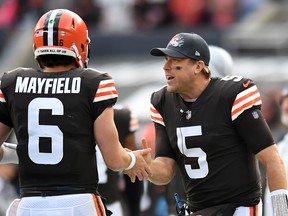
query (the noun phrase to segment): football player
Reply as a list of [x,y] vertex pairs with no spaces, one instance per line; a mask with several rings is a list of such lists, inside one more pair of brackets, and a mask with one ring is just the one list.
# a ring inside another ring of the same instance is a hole
[[[281,117],[281,121],[284,126],[288,127],[288,89],[286,88],[285,87],[282,91],[280,98],[280,105]],[[288,149],[288,133],[286,133],[282,140],[278,143],[279,151],[281,155],[285,165],[286,169],[286,175],[288,175],[288,153],[287,155]],[[273,215],[273,210],[271,204],[271,194],[268,188],[265,191],[265,198],[264,215],[267,216]]]
[[[140,199],[143,192],[143,182],[138,180],[132,183],[127,175],[123,176],[119,176],[119,174],[108,169],[99,150],[97,152],[97,162],[99,177],[99,183],[98,190],[102,196],[106,198],[107,208],[113,212],[118,213],[115,215],[120,216],[124,215],[139,216],[140,214]],[[125,148],[132,150],[137,150],[136,138],[135,134],[139,127],[138,118],[136,114],[126,107],[115,105],[114,108],[114,119],[116,127],[117,128],[120,142]],[[123,189],[123,182],[123,180],[125,184]],[[128,212],[125,215],[124,212]]]
[[[174,175],[175,167],[179,167],[184,183],[187,196],[186,210],[192,215],[206,215],[210,216],[218,214],[232,216],[262,216],[261,191],[261,183],[257,160],[261,162],[267,170],[267,177],[271,193],[274,214],[278,216],[288,215],[287,202],[287,183],[284,165],[272,136],[271,132],[261,112],[261,96],[255,83],[250,79],[235,75],[227,76],[223,78],[211,77],[209,66],[210,55],[208,45],[202,37],[194,33],[179,33],[172,38],[166,48],[153,48],[150,53],[154,56],[162,56],[166,59],[163,68],[168,85],[151,94],[151,119],[155,123],[156,135],[156,152],[155,159],[146,158],[154,174],[148,179],[155,184],[168,184]],[[144,139],[143,146],[148,146]]]
[[[211,76],[224,77],[228,75],[232,75],[233,73],[234,67],[234,63],[232,57],[228,51],[221,47],[213,45],[209,45],[210,56],[210,60],[209,67],[211,72]],[[175,212],[175,199],[174,197],[175,191],[181,199],[185,197],[185,192],[184,188],[182,184],[179,184],[179,178],[175,177],[169,182],[167,190],[167,200],[169,204],[169,208],[170,214],[176,213]],[[180,176],[179,168],[177,167],[176,166],[175,174],[176,176]],[[151,147],[150,142],[148,142],[150,147]],[[152,147],[152,151],[153,153],[153,149]]]
[[[7,210],[7,216],[14,215],[18,216],[41,215],[76,216],[81,215],[98,216],[109,215],[99,193],[97,192],[98,178],[95,149],[95,140],[108,167],[115,171],[131,170],[133,182],[137,178],[141,180],[149,175],[151,171],[142,156],[150,152],[141,150],[128,152],[121,146],[113,117],[113,108],[118,96],[113,79],[109,75],[87,67],[90,41],[86,24],[78,15],[71,11],[64,9],[55,9],[44,14],[36,24],[33,36],[33,47],[35,56],[40,68],[17,68],[3,75],[1,80],[0,97],[0,141],[1,145],[0,154],[1,163],[17,162],[19,157],[19,176],[21,197],[13,202]],[[17,138],[17,155],[9,148],[2,145],[11,131],[13,127]]]
[[233,59],[229,52],[223,48],[218,46],[213,45],[209,45],[210,57],[209,67],[211,72],[211,76],[224,77],[228,75],[232,75],[234,70],[234,64]]

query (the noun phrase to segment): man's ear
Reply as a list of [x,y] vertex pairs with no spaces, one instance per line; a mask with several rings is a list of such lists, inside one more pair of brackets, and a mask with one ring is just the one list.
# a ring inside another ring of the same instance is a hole
[[196,62],[196,68],[195,72],[198,73],[200,73],[203,69],[205,67],[205,63],[201,60],[200,60]]

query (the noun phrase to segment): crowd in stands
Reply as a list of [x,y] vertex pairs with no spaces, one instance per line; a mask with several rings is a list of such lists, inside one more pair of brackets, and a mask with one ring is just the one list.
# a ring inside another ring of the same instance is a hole
[[0,39],[1,41],[0,50],[7,40],[15,27],[19,23],[28,15],[35,15],[35,20],[46,11],[57,8],[65,8],[76,12],[84,19],[87,24],[89,29],[93,29],[97,28],[98,32],[123,34],[140,31],[151,30],[172,25],[181,26],[188,26],[211,25],[221,28],[225,28],[238,21],[254,10],[266,0],[173,0],[116,0],[112,1],[100,0],[84,0],[80,1],[74,0],[49,1],[41,0],[0,0]]
[[[88,25],[88,29],[98,29],[98,32],[123,34],[164,28],[170,25],[187,26],[209,25],[221,28],[229,27],[242,19],[262,4],[266,0],[115,0],[111,1],[107,0],[63,0],[59,1],[31,0],[0,0],[0,52],[17,25],[27,16],[35,16],[35,21],[45,12],[51,9],[60,8],[66,8],[74,11],[82,17]],[[0,193],[4,191],[5,187],[10,187],[11,180],[17,188],[17,168],[13,165],[2,166],[0,168]],[[147,211],[153,212],[154,215],[161,215],[160,213],[156,213],[157,209],[157,204],[161,205],[162,198],[168,192],[166,187],[156,187],[151,189],[157,192],[157,200],[153,200],[151,207]],[[267,119],[270,113],[271,115],[268,122],[273,126],[275,122],[279,127],[279,113],[272,113],[277,109],[267,110]],[[8,190],[12,198],[18,195],[16,191]],[[5,208],[0,206],[0,216],[4,215]],[[276,137],[278,142],[283,134]],[[10,203],[6,194],[6,201]],[[279,129],[275,127],[275,133]],[[170,198],[174,198],[169,194]],[[0,203],[5,204],[1,200]],[[175,203],[172,203],[173,208]]]

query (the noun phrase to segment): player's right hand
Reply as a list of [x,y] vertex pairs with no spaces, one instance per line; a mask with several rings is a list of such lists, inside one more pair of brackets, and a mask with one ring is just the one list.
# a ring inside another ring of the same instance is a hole
[[152,176],[152,172],[149,166],[146,161],[146,156],[150,154],[151,156],[151,149],[149,148],[145,148],[145,149],[133,151],[133,153],[136,157],[136,162],[133,168],[132,168],[128,170],[124,170],[123,173],[128,175],[133,183],[135,182],[136,178],[138,178],[141,182],[145,177],[146,179],[151,176]]

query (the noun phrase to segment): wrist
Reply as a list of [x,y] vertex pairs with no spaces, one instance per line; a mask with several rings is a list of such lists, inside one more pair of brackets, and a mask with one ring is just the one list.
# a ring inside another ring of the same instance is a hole
[[273,211],[275,215],[288,215],[288,191],[284,189],[278,189],[280,190],[275,190],[270,193],[272,203]]
[[288,190],[284,189],[280,189],[272,191],[271,190],[270,195],[271,197],[275,195],[282,194],[286,194],[288,197]]
[[123,170],[129,170],[133,168],[135,166],[136,162],[136,156],[131,152],[127,152],[131,159],[130,163],[126,169]]

